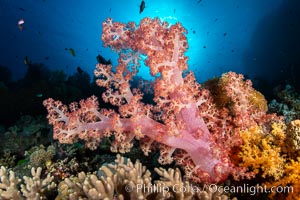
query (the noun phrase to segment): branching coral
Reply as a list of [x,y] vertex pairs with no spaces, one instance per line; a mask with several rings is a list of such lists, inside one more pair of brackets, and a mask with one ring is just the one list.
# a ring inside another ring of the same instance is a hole
[[182,180],[182,176],[179,169],[172,169],[166,170],[162,168],[156,169],[155,170],[160,176],[160,180],[151,182],[151,174],[138,160],[134,163],[127,159],[118,155],[116,160],[116,164],[109,164],[101,168],[99,172],[102,176],[99,178],[93,174],[78,173],[78,177],[67,178],[59,184],[59,194],[56,200],[75,199],[83,199],[106,200],[114,199],[123,200],[131,199],[135,200],[140,199],[146,199],[161,200],[165,199],[184,200],[213,200],[222,199],[226,200],[230,198],[224,194],[220,193],[220,191],[214,191],[204,190],[192,185],[190,182]]
[[[160,175],[160,180],[154,182],[158,185],[158,186],[162,188],[164,192],[157,194],[156,199],[160,199],[191,200],[227,200],[230,198],[226,195],[222,193],[224,193],[222,188],[217,188],[217,185],[212,185],[206,188],[205,187],[201,188],[198,186],[191,184],[191,182],[182,180],[181,172],[178,168],[174,169],[169,169],[167,170],[163,168],[155,168],[155,172]],[[238,198],[233,198],[235,200]]]
[[25,196],[26,199],[31,200],[41,199],[45,199],[45,193],[50,191],[54,189],[56,186],[57,185],[53,182],[53,175],[52,177],[49,173],[46,178],[42,179],[41,178],[42,167],[41,169],[40,167],[36,169],[32,167],[31,171],[32,177],[23,176],[24,182],[24,184],[21,184],[21,189],[23,196]]
[[2,166],[1,165],[0,172],[0,195],[1,199],[7,200],[12,199],[17,199],[15,200],[22,199],[22,197],[20,192],[18,189],[18,185],[21,181],[22,180],[18,178],[13,171],[9,171],[9,173],[6,168]]
[[78,177],[67,178],[59,184],[59,199],[78,199],[82,198],[93,199],[114,199],[114,197],[121,199],[146,199],[147,196],[151,194],[151,192],[145,192],[141,189],[136,188],[139,185],[143,185],[147,187],[151,188],[151,175],[149,171],[138,161],[134,164],[129,160],[125,160],[125,157],[118,156],[116,161],[116,165],[109,164],[108,166],[103,166],[100,170],[103,176],[99,178],[93,174],[86,174],[82,172],[78,174]]
[[2,166],[0,170],[0,199],[7,200],[13,199],[16,200],[20,200],[24,199],[31,200],[46,199],[46,193],[52,190],[56,187],[56,183],[52,182],[53,178],[49,173],[46,177],[42,179],[41,176],[42,168],[36,168],[38,169],[32,168],[31,171],[32,177],[23,176],[24,183],[20,184],[21,190],[19,190],[19,185],[22,181],[22,179],[18,178],[12,170],[8,172],[6,168]]
[[98,179],[96,175],[92,174],[86,174],[82,172],[78,174],[78,177],[67,178],[62,182],[58,185],[59,194],[56,199],[57,200],[68,200],[66,199],[75,200],[80,199],[107,200],[114,199],[114,186],[111,179],[110,178],[104,179],[105,178]]

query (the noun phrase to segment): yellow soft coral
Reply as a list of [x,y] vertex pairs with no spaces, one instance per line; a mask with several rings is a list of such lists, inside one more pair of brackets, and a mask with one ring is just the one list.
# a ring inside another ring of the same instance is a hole
[[[297,158],[298,161],[292,160],[288,163],[286,165],[284,169],[284,174],[286,175],[281,178],[281,179],[274,182],[269,182],[265,184],[269,188],[274,187],[283,188],[286,196],[285,200],[300,200],[300,157]],[[278,199],[278,195],[279,196],[283,194],[276,194],[274,191],[270,196],[271,198]]]
[[[300,200],[300,156],[297,157],[300,147],[300,138],[300,120],[294,120],[289,123],[288,126],[283,125],[279,126],[273,127],[272,134],[278,136],[278,138],[283,137],[281,132],[286,132],[286,139],[284,145],[280,142],[276,145],[282,146],[286,145],[286,148],[289,158],[287,162],[284,167],[284,172],[283,176],[279,179],[274,181],[270,181],[264,184],[269,188],[273,186],[283,187],[290,190],[284,194],[287,200]],[[269,196],[274,199],[278,199],[283,194],[273,193]]]
[[271,134],[273,137],[274,138],[273,143],[278,146],[283,147],[285,145],[284,142],[286,138],[286,133],[285,133],[287,128],[285,124],[286,123],[280,122],[276,122],[274,123],[273,123],[271,127],[272,127]]
[[242,161],[240,165],[247,168],[252,171],[256,174],[260,172],[262,173],[262,177],[272,177],[276,180],[280,178],[283,174],[283,170],[285,159],[281,154],[281,148],[279,144],[283,144],[285,138],[284,133],[283,125],[280,123],[274,123],[272,126],[272,131],[269,133],[264,130],[262,126],[253,126],[246,130],[242,130],[240,134],[242,138],[244,143],[241,148],[239,155]]

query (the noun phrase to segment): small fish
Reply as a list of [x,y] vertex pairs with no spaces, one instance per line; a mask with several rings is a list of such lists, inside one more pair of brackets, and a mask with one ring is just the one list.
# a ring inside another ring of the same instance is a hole
[[36,97],[40,98],[44,96],[43,95],[42,93],[38,93],[37,95],[36,93]]
[[107,65],[111,64],[111,60],[109,60],[111,59],[107,60],[102,56],[99,54],[98,55],[96,58],[98,63],[102,64]]
[[77,68],[77,72],[80,74],[82,74],[84,72],[79,65]]
[[110,7],[109,12],[111,12],[111,8]]
[[18,22],[17,24],[19,29],[22,31],[24,28],[24,24],[25,22],[23,18],[21,18]]
[[28,57],[29,56],[25,56],[23,60],[24,64],[27,65],[31,64],[31,62]]
[[175,15],[176,9],[174,9],[173,13],[174,12]]
[[75,57],[75,50],[72,48],[70,48],[68,49],[70,54],[74,57]]
[[25,9],[21,7],[19,7],[20,12],[21,11],[25,11]]
[[23,159],[21,161],[20,159],[17,163],[18,166],[22,166],[21,165],[29,163],[29,160]]
[[227,35],[226,31],[223,35],[225,37]]
[[140,5],[140,9],[139,13],[141,14],[145,8],[145,1],[143,0],[142,1]]
[[203,0],[198,0],[197,4],[198,4]]

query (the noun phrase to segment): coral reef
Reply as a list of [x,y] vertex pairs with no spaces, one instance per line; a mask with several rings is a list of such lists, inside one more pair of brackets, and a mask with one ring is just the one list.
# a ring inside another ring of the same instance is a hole
[[[264,96],[252,87],[252,81],[244,79],[243,75],[232,72],[224,73],[221,77],[212,79],[201,85],[197,82],[193,73],[188,71],[186,51],[188,47],[185,28],[179,23],[171,25],[158,19],[144,18],[138,25],[132,22],[126,24],[115,22],[110,18],[103,22],[103,31],[102,38],[104,46],[109,47],[119,55],[118,64],[114,69],[109,61],[97,64],[94,72],[96,83],[100,88],[102,98],[94,96],[66,105],[61,102],[48,97],[43,103],[47,110],[49,123],[53,126],[53,137],[56,141],[51,146],[48,134],[50,129],[41,118],[23,117],[16,125],[6,129],[1,127],[0,139],[6,141],[0,148],[0,195],[0,199],[54,199],[58,200],[71,199],[187,199],[229,199],[235,196],[242,199],[266,199],[267,197],[275,199],[300,199],[299,179],[300,175],[300,142],[299,95],[289,86],[277,92],[280,103],[274,101],[269,106]],[[68,80],[62,71],[52,74],[53,87],[59,89],[65,103],[69,103],[80,96],[84,98],[94,90],[87,73],[80,71]],[[149,67],[154,80],[146,81],[136,76],[142,61]],[[265,185],[268,191],[249,193],[249,191],[225,191],[224,188],[237,187],[242,185],[256,189]],[[118,155],[114,163],[109,163],[115,159],[116,153],[123,153],[134,161]],[[274,187],[293,190],[274,191]],[[77,95],[63,95],[69,90]],[[31,83],[28,74],[26,84]],[[72,86],[66,88],[65,81]],[[284,116],[277,116],[276,112]]]
[[[62,103],[51,98],[45,100],[43,105],[47,108],[49,123],[54,126],[53,137],[63,143],[73,143],[83,139],[87,148],[95,150],[104,138],[109,137],[113,139],[111,146],[111,151],[123,153],[130,151],[135,138],[140,141],[140,147],[147,156],[154,144],[160,150],[159,164],[169,164],[174,161],[184,169],[186,177],[195,182],[208,183],[215,183],[224,182],[231,173],[245,178],[244,169],[234,165],[231,158],[233,150],[243,143],[238,132],[252,126],[267,124],[277,120],[277,116],[266,113],[266,102],[263,96],[253,88],[250,80],[244,80],[243,75],[230,72],[223,74],[219,82],[223,95],[228,103],[226,107],[218,106],[210,90],[202,87],[196,81],[192,72],[184,73],[188,69],[187,58],[184,54],[187,48],[186,29],[179,23],[169,26],[169,24],[158,19],[144,18],[138,26],[131,22],[127,24],[113,22],[110,18],[103,22],[103,31],[102,38],[104,45],[119,53],[118,65],[114,71],[111,65],[97,64],[95,71],[97,85],[107,89],[101,96],[104,101],[111,104],[116,109],[107,109],[99,108],[98,99],[94,96],[78,103],[74,102],[67,106]],[[145,63],[150,69],[151,75],[155,77],[154,86],[153,104],[142,102],[143,95],[141,90],[130,87],[130,82],[136,74],[140,65],[141,55],[146,55]]]

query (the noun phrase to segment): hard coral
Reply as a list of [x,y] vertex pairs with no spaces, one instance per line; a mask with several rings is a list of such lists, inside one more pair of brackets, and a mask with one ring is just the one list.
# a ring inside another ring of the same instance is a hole
[[[13,171],[9,171],[5,167],[1,166],[0,171],[0,199],[7,200],[13,199],[16,200],[21,200],[25,199],[30,200],[42,199],[46,199],[47,193],[52,190],[57,186],[53,181],[53,177],[49,174],[43,178],[41,177],[42,173],[42,168],[36,168],[38,169],[32,168],[31,171],[32,177],[25,176],[21,180]],[[23,180],[23,182],[20,186],[20,184]],[[18,188],[21,187],[21,189]]]
[[189,200],[215,200],[220,199],[227,200],[230,198],[219,189],[213,187],[204,189],[193,185],[187,181],[183,181],[183,178],[179,169],[171,169],[167,170],[163,168],[156,168],[155,170],[161,178],[153,182],[151,181],[151,173],[138,160],[134,163],[127,159],[118,155],[115,164],[109,164],[106,166],[102,166],[99,170],[100,177],[98,177],[94,174],[79,173],[77,177],[66,178],[63,182],[60,183],[58,188],[59,194],[55,200],[74,199],[83,199],[106,200],[116,199],[121,200],[153,199],[154,200],[169,199],[180,200],[184,199]]
[[295,120],[290,122],[287,128],[287,141],[289,145],[289,149],[292,151],[296,151],[300,150],[300,120]]

